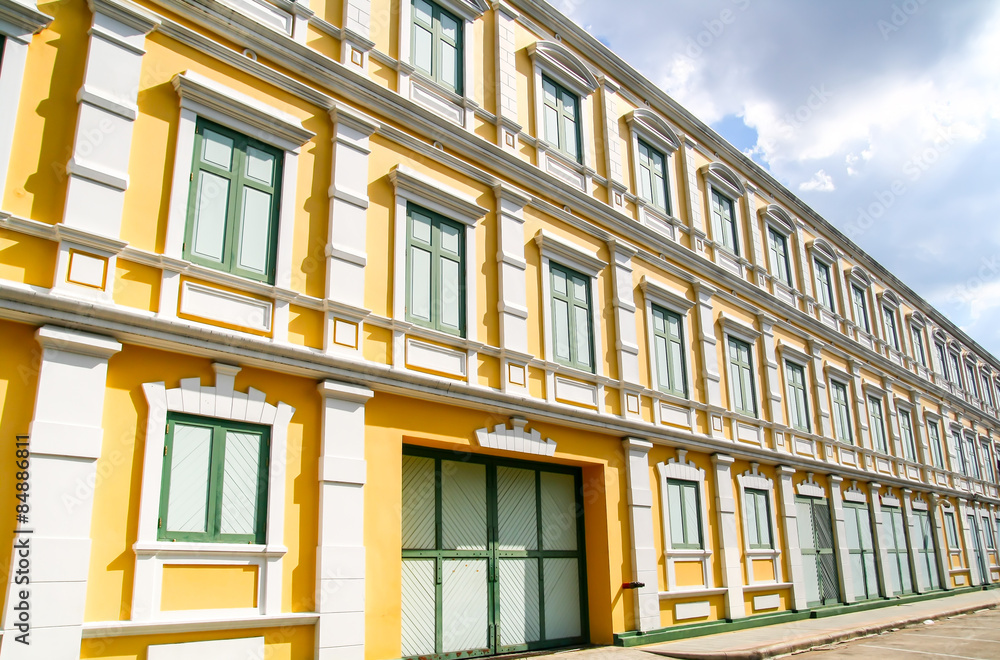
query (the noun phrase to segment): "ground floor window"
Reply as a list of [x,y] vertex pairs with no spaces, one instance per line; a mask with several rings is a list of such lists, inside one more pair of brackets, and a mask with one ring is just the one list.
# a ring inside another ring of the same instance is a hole
[[797,519],[805,582],[807,601],[810,606],[831,604],[839,602],[838,575],[833,540],[831,513],[828,501],[822,498],[814,498],[798,496],[796,500]]
[[849,560],[854,596],[856,600],[866,600],[880,597],[877,570],[877,561],[874,547],[870,513],[866,503],[844,503],[844,509],[848,551],[850,555]]
[[932,527],[929,514],[924,511],[915,511],[914,515],[916,523],[917,535],[914,545],[916,556],[917,575],[918,587],[923,591],[940,589],[940,585]]
[[883,511],[884,517],[883,526],[889,562],[887,568],[891,584],[895,595],[910,593],[913,591],[910,569],[909,556],[905,537],[903,515],[900,507],[885,507]]
[[582,504],[582,476],[579,469],[408,447],[404,449],[402,475],[402,655],[406,657],[469,657],[575,644],[587,639],[586,598]]

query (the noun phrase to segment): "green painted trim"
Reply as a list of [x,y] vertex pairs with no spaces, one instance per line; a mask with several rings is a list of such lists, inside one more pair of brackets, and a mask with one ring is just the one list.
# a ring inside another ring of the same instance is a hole
[[[544,107],[548,107],[557,113],[557,136],[549,136],[545,130],[544,140],[562,154],[575,162],[582,163],[581,110],[581,98],[544,74],[542,80],[543,89],[538,91],[542,96],[541,101],[544,115]],[[545,102],[545,93],[544,89],[546,85],[553,87],[555,91],[556,104],[552,105]],[[570,110],[564,102],[564,95],[573,98],[575,107]],[[568,148],[571,139],[575,142],[576,154],[572,153]],[[567,126],[568,122],[573,124],[573,136],[568,135]],[[543,126],[545,122],[543,117]]]
[[[593,301],[590,277],[555,262],[550,262],[549,267],[550,274],[549,290],[552,327],[553,359],[557,363],[591,373],[595,373],[596,351],[594,344],[593,312]],[[556,334],[557,302],[563,302],[567,307],[567,323],[569,359],[560,358],[555,350]],[[581,355],[581,349],[577,341],[577,309],[582,309],[586,312],[589,353],[585,356]],[[561,294],[556,291],[555,280],[557,272],[562,275],[566,282],[566,294]],[[574,283],[581,283],[585,289],[586,301],[579,301],[573,292]],[[586,357],[589,363],[582,360]]]
[[[666,167],[667,158],[663,153],[651,146],[642,139],[638,137],[638,162],[640,176],[644,176],[648,173],[652,196],[648,197],[642,194],[642,186],[640,181],[639,190],[640,197],[649,204],[669,215],[671,214],[671,204]],[[659,191],[663,199],[662,204],[649,197],[655,197],[655,191]]]
[[941,598],[973,592],[1000,589],[1000,584],[981,587],[967,587],[949,590],[942,590],[896,598],[875,600],[845,605],[837,605],[797,611],[793,610],[767,614],[754,615],[740,619],[729,619],[675,626],[645,632],[631,631],[614,634],[614,646],[631,647],[660,643],[792,622],[812,618],[822,618]]
[[[687,378],[684,342],[684,323],[681,315],[657,305],[652,304],[654,347],[656,361],[657,387],[661,391],[687,398]],[[658,337],[665,343],[663,361],[666,366],[666,373],[662,373],[660,366],[660,343],[655,341]],[[680,365],[674,365],[674,357],[673,346],[679,347]],[[675,322],[677,329],[677,333],[671,333],[670,328],[670,321]],[[672,376],[675,372],[680,374],[680,382],[675,382]],[[662,321],[663,325],[662,331],[657,328],[657,321]]]
[[[464,84],[464,32],[465,22],[461,19],[430,0],[425,1],[432,7],[432,26],[417,20],[415,7],[411,6],[411,61],[415,70],[431,81],[444,88],[458,94],[463,94]],[[416,64],[416,31],[419,26],[431,32],[431,71],[424,70]],[[447,45],[455,49],[455,84],[452,85],[444,81],[442,73],[443,66],[442,45]],[[457,23],[456,39],[452,40],[446,37],[441,22],[443,16]]]
[[[204,266],[250,279],[272,284],[274,280],[284,156],[284,152],[274,147],[199,117],[196,122],[184,240],[182,254],[185,259]],[[221,262],[196,254],[193,250],[199,198],[199,181],[202,171],[227,180],[229,185]],[[253,189],[271,196],[271,204],[267,237],[267,263],[265,274],[239,267],[239,255],[242,235],[243,201],[245,189]],[[205,129],[233,140],[230,168],[226,170],[219,166],[202,160],[201,156]],[[250,147],[275,157],[272,185],[268,186],[246,175],[247,151]]]
[[[465,228],[462,224],[415,204],[408,203],[406,218],[405,317],[407,321],[423,327],[431,328],[448,334],[465,337],[466,333],[466,261]],[[421,250],[429,255],[429,320],[412,315],[413,281],[413,249]],[[458,264],[458,327],[450,326],[442,322],[442,311],[445,293],[442,286],[442,264],[445,261]],[[413,219],[414,213],[429,221],[431,234],[430,244],[414,237],[413,228]],[[450,228],[458,233],[458,246],[459,252],[457,256],[442,249],[442,227]]]

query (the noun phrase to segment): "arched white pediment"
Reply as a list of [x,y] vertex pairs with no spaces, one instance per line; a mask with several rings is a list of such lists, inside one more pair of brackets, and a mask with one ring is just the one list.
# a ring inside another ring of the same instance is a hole
[[650,110],[644,108],[640,108],[630,112],[626,116],[626,122],[644,138],[653,142],[655,146],[669,153],[675,151],[680,148],[680,139],[666,121]]
[[850,270],[850,277],[859,283],[863,284],[866,288],[871,286],[874,281],[870,274],[861,266],[853,266]]
[[488,3],[483,0],[435,0],[445,9],[461,17],[466,20],[474,20],[484,14],[490,8]]
[[527,419],[514,417],[510,419],[512,428],[508,429],[505,425],[496,425],[492,431],[487,427],[475,431],[476,440],[481,447],[536,455],[553,456],[556,448],[556,442],[550,439],[542,439],[540,432],[536,430],[526,431]]
[[901,303],[899,297],[892,291],[886,288],[881,294],[881,296],[883,303],[888,305],[893,308],[898,308]]
[[835,262],[837,257],[837,251],[828,241],[822,238],[815,238],[809,244],[810,249],[818,258],[831,264]]
[[598,81],[592,72],[582,60],[565,47],[558,43],[550,41],[538,41],[528,47],[529,54],[533,59],[547,74],[551,75],[574,91],[582,96],[588,96],[596,90],[599,85]]
[[727,193],[735,197],[741,197],[745,194],[746,190],[739,177],[731,168],[720,162],[715,162],[704,166],[701,169],[703,176],[713,179],[715,183],[720,183],[729,189]]
[[761,209],[759,212],[762,218],[767,222],[778,227],[784,234],[789,235],[794,232],[795,225],[795,221],[784,209],[772,203]]

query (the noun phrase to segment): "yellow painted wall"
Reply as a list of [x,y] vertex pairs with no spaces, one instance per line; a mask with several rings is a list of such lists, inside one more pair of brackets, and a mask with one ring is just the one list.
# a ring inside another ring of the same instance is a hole
[[131,637],[112,637],[83,639],[80,658],[85,659],[116,660],[146,660],[148,646],[155,644],[173,644],[189,642],[264,636],[266,660],[311,660],[314,656],[314,626],[310,625],[240,630],[235,631],[199,632],[163,635]]
[[170,565],[165,565],[163,569],[163,577],[160,607],[162,611],[255,608],[258,604],[258,566]]
[[52,286],[58,249],[57,244],[51,241],[6,229],[0,229],[0,278],[30,285],[48,288]]
[[[366,406],[366,455],[369,467],[365,508],[365,542],[367,547],[366,616],[366,658],[398,657],[400,652],[401,508],[401,460],[403,443],[478,453],[498,453],[480,449],[471,442],[475,429],[508,423],[508,417],[378,393]],[[538,429],[542,436],[557,441],[557,452],[551,461],[583,467],[588,597],[591,638],[595,643],[611,643],[613,633],[633,628],[633,594],[620,588],[631,576],[624,455],[618,438],[542,424],[533,423],[528,427]],[[530,456],[530,460],[547,460],[543,457]]]
[[[205,385],[215,384],[210,360],[125,344],[122,351],[110,359],[103,422],[105,431],[101,457],[98,461],[93,510],[94,521],[101,521],[101,533],[93,536],[85,617],[87,621],[130,619],[135,560],[132,548],[137,539],[138,510],[148,407],[141,387],[145,383],[163,381],[167,388],[178,387],[180,379],[199,377]],[[297,409],[288,428],[286,475],[285,545],[289,550],[284,557],[281,603],[282,611],[312,611],[314,604],[314,566],[317,541],[318,462],[321,416],[316,381],[246,367],[236,376],[235,389],[245,391],[252,386],[266,393],[268,404],[283,401]],[[206,592],[225,588],[226,581],[215,583],[213,578],[202,583]],[[72,507],[77,500],[70,500],[66,504]]]
[[116,269],[113,293],[114,303],[153,313],[157,312],[159,307],[159,298],[162,273],[159,269],[118,258],[116,262]]
[[[4,458],[0,463],[0,501],[8,504],[0,508],[0,548],[12,548],[14,530],[17,525],[15,518],[15,488],[17,467],[15,463],[16,436],[28,434],[33,411],[41,353],[41,348],[34,338],[35,326],[0,320],[0,344],[4,356],[0,360],[0,453]],[[0,563],[0,580],[8,584],[9,554]],[[0,606],[5,606],[6,590],[0,593]]]

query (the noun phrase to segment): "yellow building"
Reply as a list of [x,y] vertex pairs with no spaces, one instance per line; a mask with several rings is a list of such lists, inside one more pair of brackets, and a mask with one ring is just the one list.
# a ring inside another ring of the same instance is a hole
[[365,659],[483,655],[585,642],[633,644],[806,617],[818,607],[863,608],[1000,582],[995,434],[1000,427],[1000,363],[756,165],[553,8],[539,0],[253,0],[0,0],[0,539],[4,613],[0,658],[191,660],[200,658]]

